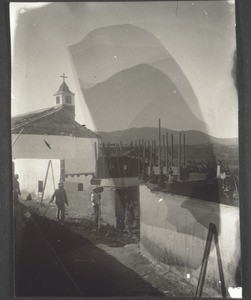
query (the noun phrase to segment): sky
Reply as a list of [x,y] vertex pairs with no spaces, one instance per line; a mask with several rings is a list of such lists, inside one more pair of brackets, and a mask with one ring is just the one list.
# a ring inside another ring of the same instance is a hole
[[[85,100],[80,88],[71,55],[69,51],[69,46],[76,45],[95,30],[103,27],[124,24],[131,24],[147,31],[157,38],[165,50],[177,63],[190,83],[199,104],[199,108],[195,108],[192,103],[188,103],[191,110],[199,109],[201,113],[200,117],[207,125],[208,134],[218,137],[238,137],[238,103],[236,91],[231,73],[233,66],[233,57],[236,46],[235,37],[235,7],[233,1],[172,1],[158,2],[135,2],[51,3],[11,3],[10,9],[11,17],[12,65],[12,114],[14,115],[49,107],[55,104],[53,95],[61,83],[60,75],[64,73],[68,76],[67,83],[70,88],[76,95],[76,118],[81,124],[85,124],[91,129],[95,129],[95,122],[88,111]],[[102,72],[102,76],[92,76],[98,69],[93,68],[94,72],[88,72],[85,79],[89,83],[93,85],[105,80],[117,71],[118,66],[123,69],[130,67],[128,59],[119,60],[119,54],[112,56],[114,60],[107,72]]]

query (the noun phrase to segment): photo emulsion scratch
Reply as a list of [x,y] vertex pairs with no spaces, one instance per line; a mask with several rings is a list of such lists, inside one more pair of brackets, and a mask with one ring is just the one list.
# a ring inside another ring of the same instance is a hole
[[14,226],[15,280],[15,296],[58,296],[109,297],[113,296],[212,297],[242,297],[240,241],[238,133],[238,103],[236,79],[235,1],[159,1],[134,2],[108,2],[10,3],[10,20],[12,51],[12,114],[11,119]]

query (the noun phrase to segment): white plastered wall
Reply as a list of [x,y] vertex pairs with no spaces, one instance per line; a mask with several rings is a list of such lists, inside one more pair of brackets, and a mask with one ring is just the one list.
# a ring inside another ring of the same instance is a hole
[[[15,174],[19,174],[19,180],[22,197],[25,200],[28,194],[31,194],[33,198],[37,198],[41,197],[41,194],[38,194],[38,182],[39,180],[43,181],[43,185],[45,182],[45,178],[49,160],[47,159],[14,159],[15,167]],[[46,200],[51,197],[54,191],[54,188],[52,172],[51,166],[49,169],[47,181],[44,193],[44,199]],[[55,187],[57,187],[57,184],[60,178],[60,159],[52,159],[51,161],[53,169]]]

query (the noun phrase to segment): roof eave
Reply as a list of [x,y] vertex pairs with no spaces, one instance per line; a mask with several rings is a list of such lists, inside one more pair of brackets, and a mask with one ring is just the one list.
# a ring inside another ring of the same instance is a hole
[[64,94],[70,94],[74,96],[75,96],[75,93],[69,92],[61,92],[59,91],[52,96],[54,96]]

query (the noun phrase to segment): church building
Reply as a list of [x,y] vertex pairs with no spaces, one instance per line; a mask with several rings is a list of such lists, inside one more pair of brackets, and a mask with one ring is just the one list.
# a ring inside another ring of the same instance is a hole
[[69,195],[76,198],[82,197],[81,193],[85,190],[90,189],[90,179],[94,176],[97,161],[100,138],[97,134],[88,129],[85,125],[82,125],[75,121],[75,102],[74,98],[75,94],[71,91],[65,81],[66,76],[63,74],[63,81],[58,90],[54,95],[55,105],[46,109],[35,111],[12,117],[11,125],[12,141],[12,157],[15,168],[15,173],[19,175],[19,181],[23,199],[31,194],[32,198],[41,200],[50,198],[59,180],[65,181],[65,187]]

